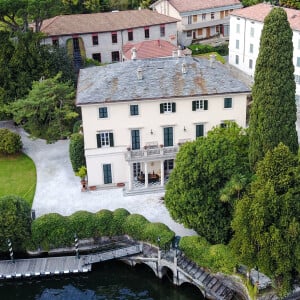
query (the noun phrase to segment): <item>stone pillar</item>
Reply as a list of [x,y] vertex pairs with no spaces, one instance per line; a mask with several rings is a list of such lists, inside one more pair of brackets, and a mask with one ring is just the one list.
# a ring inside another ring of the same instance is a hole
[[133,178],[133,164],[131,163],[129,163],[129,179],[128,190],[130,191],[132,190]]
[[149,187],[148,186],[148,164],[146,161],[144,164],[145,179],[145,188]]
[[161,175],[161,185],[163,188],[164,184],[164,162],[162,159],[161,161],[160,169],[161,173],[160,171]]

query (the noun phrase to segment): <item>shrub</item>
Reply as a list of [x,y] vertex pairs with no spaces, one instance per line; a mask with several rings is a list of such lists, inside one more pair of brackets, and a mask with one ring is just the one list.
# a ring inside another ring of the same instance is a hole
[[26,241],[30,238],[31,232],[31,218],[30,213],[31,209],[27,201],[17,196],[10,195],[6,196],[0,197],[0,251],[7,252],[7,241],[8,237],[11,240],[14,250],[21,251],[25,250],[25,245]]
[[19,153],[21,151],[22,147],[22,143],[20,135],[11,131],[7,129],[0,129],[0,154],[8,155],[13,154]]
[[[162,223],[148,223],[144,229],[144,233],[143,233],[145,241],[152,243],[162,247],[166,246],[171,244],[172,239],[175,237],[175,233],[169,229],[169,227]],[[160,239],[159,245],[158,244],[158,236]]]
[[95,214],[85,211],[77,211],[69,217],[70,226],[72,231],[74,234],[76,233],[79,239],[88,238],[96,236],[97,229],[95,220],[96,220]]
[[83,120],[78,120],[74,123],[73,128],[73,133],[79,133],[80,127],[81,129],[82,121]]
[[137,214],[130,214],[126,219],[123,227],[126,234],[127,234],[133,238],[139,240],[143,240],[144,238],[144,229],[149,222],[144,216]]
[[225,56],[228,55],[229,50],[228,49],[228,45],[229,44],[225,43],[220,45],[214,47],[214,46],[209,45],[205,44],[194,44],[188,47],[192,50],[192,55],[203,54],[212,52],[216,52],[220,54],[221,56]]
[[82,134],[76,133],[72,135],[70,141],[69,147],[69,151],[70,159],[74,173],[78,171],[80,167],[85,166],[86,166],[86,164],[84,152],[84,138]]
[[44,250],[48,250],[52,248],[64,246],[71,246],[74,242],[74,234],[69,223],[68,217],[61,216],[60,214],[54,213],[44,215],[40,217],[33,221],[32,226],[32,241],[37,248],[41,246]]
[[111,211],[104,209],[99,211],[95,214],[95,222],[96,232],[97,236],[110,236],[111,234],[111,226],[113,219],[113,214]]
[[125,232],[123,226],[125,222],[126,219],[130,214],[127,210],[123,208],[118,208],[120,209],[116,209],[113,213],[113,219],[111,225],[111,235],[114,236],[119,235],[123,235]]
[[208,268],[213,272],[221,272],[230,274],[234,271],[234,267],[239,263],[229,246],[221,244],[211,245],[202,237],[196,236],[192,236],[190,237],[182,237],[179,244],[180,248],[185,254],[188,258],[196,262],[200,266]]

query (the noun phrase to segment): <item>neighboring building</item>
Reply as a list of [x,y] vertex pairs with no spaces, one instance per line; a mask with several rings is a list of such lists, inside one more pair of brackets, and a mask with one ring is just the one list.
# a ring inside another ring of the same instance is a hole
[[230,74],[229,69],[220,63],[201,58],[183,57],[176,58],[132,60],[100,67],[93,67],[80,70],[77,91],[77,106],[81,107],[89,186],[115,186],[125,182],[127,192],[136,191],[137,187],[141,187],[144,191],[154,186],[163,188],[166,179],[174,166],[174,160],[180,144],[204,135],[215,126],[222,124],[228,120],[234,120],[241,126],[246,127],[247,96],[250,92],[249,88]]
[[175,55],[177,56],[178,50],[177,46],[167,41],[161,40],[157,39],[159,40],[144,41],[139,43],[132,44],[134,43],[128,43],[123,46],[123,60],[138,59],[158,58],[167,57],[171,57]]
[[177,46],[177,19],[159,14],[150,10],[145,9],[143,10],[117,11],[105,13],[84,14],[70,15],[61,15],[44,21],[41,30],[48,37],[44,40],[46,44],[50,44],[66,46],[70,54],[73,55],[75,63],[80,66],[82,55],[88,58],[92,58],[103,63],[110,63],[122,60],[122,49],[125,44],[129,42],[137,43],[148,40],[155,40],[159,39],[169,41]]
[[208,0],[204,1],[200,0],[160,0],[151,5],[151,8],[161,14],[176,18],[180,20],[177,25],[178,27],[178,43],[185,46],[191,45],[192,41],[210,38],[219,35],[225,37],[229,35],[229,14],[233,9],[237,9],[243,7],[239,0]]
[[[253,6],[233,11],[230,17],[230,26],[229,59],[229,63],[249,75],[254,76],[256,61],[259,52],[260,38],[264,23],[264,19],[269,13],[272,10],[273,6],[265,3],[261,3]],[[299,104],[300,98],[300,11],[294,9],[284,8],[287,14],[290,25],[293,31],[293,43],[294,47],[293,60],[295,68],[296,94],[296,99]]]

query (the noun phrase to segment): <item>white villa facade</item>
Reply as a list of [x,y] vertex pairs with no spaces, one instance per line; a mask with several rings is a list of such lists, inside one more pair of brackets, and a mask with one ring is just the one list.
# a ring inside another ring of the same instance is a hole
[[229,36],[229,13],[233,10],[243,7],[239,0],[212,0],[208,1],[192,0],[159,0],[150,6],[156,12],[181,20],[177,23],[178,29],[178,43],[182,45],[187,46],[191,44],[193,40],[199,40],[213,37],[219,35],[224,37]]
[[[260,38],[264,23],[264,19],[269,13],[273,7],[273,5],[262,3],[256,5],[233,11],[230,16],[230,22],[229,57],[229,63],[249,75],[254,76],[256,61],[259,52]],[[300,98],[300,12],[299,10],[284,8],[287,14],[290,25],[293,31],[293,44],[294,48],[293,59],[295,70],[294,74],[296,83],[296,99],[299,104]]]
[[246,126],[247,96],[250,92],[249,88],[230,74],[228,68],[217,62],[213,62],[206,59],[197,59],[189,57],[178,57],[174,58],[139,60],[133,60],[101,67],[88,68],[80,70],[77,92],[77,106],[81,106],[89,186],[119,186],[125,184],[128,193],[140,189],[163,188],[169,174],[174,166],[174,160],[181,144],[205,135],[210,129],[227,121],[235,121],[241,126]]
[[48,36],[44,39],[44,44],[52,44],[67,47],[68,53],[74,56],[74,60],[78,59],[79,63],[82,56],[94,59],[102,63],[108,63],[122,61],[122,48],[127,43],[134,43],[151,40],[166,40],[177,46],[177,19],[156,13],[150,10],[144,9],[142,10],[118,11],[113,12],[88,14],[66,15],[57,16],[43,21],[41,31]]

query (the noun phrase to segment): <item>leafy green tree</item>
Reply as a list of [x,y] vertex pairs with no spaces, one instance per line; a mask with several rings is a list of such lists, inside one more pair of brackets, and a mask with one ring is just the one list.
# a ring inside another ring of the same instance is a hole
[[63,83],[59,81],[61,74],[59,74],[55,77],[39,81],[33,83],[33,87],[26,98],[18,100],[11,105],[15,121],[19,123],[23,122],[25,129],[29,131],[32,136],[46,139],[48,142],[52,142],[70,135],[72,131],[73,121],[79,115],[75,112],[74,97],[74,87],[67,83]]
[[217,127],[208,133],[207,137],[199,138],[195,141],[187,143],[181,146],[179,153],[177,154],[175,167],[171,174],[168,182],[166,186],[165,203],[172,217],[183,224],[196,230],[198,234],[203,235],[210,243],[223,243],[229,240],[231,235],[230,224],[233,211],[233,205],[228,202],[224,202],[220,201],[220,194],[222,190],[234,174],[245,174],[249,173],[248,157],[248,137],[243,129],[234,123],[228,123],[226,128]]
[[282,142],[289,147],[293,153],[297,153],[298,149],[298,141],[295,123],[296,119],[295,88],[293,57],[292,31],[288,22],[286,12],[281,8],[274,8],[265,19],[261,37],[259,54],[257,59],[252,92],[253,102],[250,112],[249,135],[250,144],[249,153],[250,164],[254,168],[256,163],[263,158],[267,151],[272,149]]
[[71,137],[69,147],[69,151],[70,159],[72,166],[74,172],[78,172],[79,168],[82,166],[86,166],[86,163],[84,151],[84,139],[83,135],[79,133],[76,133],[71,135]]
[[24,251],[26,244],[30,238],[31,234],[31,209],[28,203],[23,199],[17,196],[9,195],[9,196],[0,197],[0,252],[8,252],[7,239],[11,240],[14,251]]
[[252,182],[250,191],[237,203],[232,224],[234,234],[231,245],[242,261],[251,267],[258,266],[261,271],[275,278],[280,294],[284,295],[291,287],[292,274],[296,269],[299,273],[300,267],[300,169],[296,156],[292,154],[288,147],[281,143],[274,149],[269,151],[263,160],[257,164],[256,179]]

